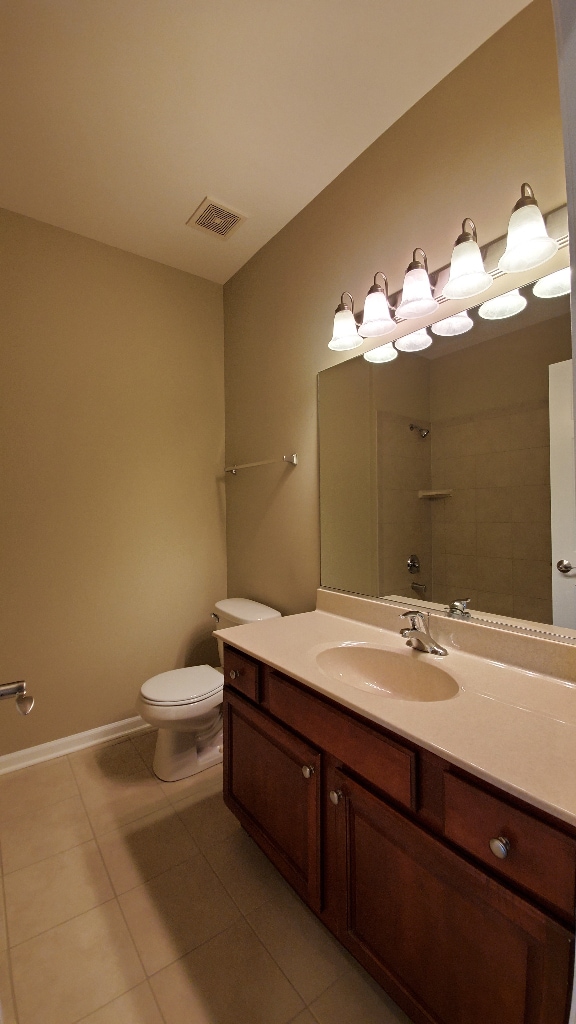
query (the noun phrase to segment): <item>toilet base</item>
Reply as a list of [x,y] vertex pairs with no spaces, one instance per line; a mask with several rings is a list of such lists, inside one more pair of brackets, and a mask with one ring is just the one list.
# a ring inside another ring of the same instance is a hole
[[192,776],[223,761],[223,735],[220,717],[220,728],[207,739],[203,740],[192,733],[178,732],[171,729],[159,728],[153,763],[153,771],[157,778],[166,782],[175,782]]

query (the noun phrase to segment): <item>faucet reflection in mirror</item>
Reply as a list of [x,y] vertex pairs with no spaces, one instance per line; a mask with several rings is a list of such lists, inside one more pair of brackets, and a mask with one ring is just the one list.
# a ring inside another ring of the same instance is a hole
[[[401,300],[394,314],[389,300],[387,276],[381,272],[374,274],[374,282],[366,297],[362,322],[358,329],[354,312],[354,301],[350,293],[344,292],[335,312],[333,335],[328,347],[337,351],[349,351],[361,346],[364,339],[379,338],[391,333],[402,320],[417,319],[434,314],[440,305],[433,292],[426,254],[419,246],[414,251],[404,279]],[[526,182],[521,185],[521,196],[513,208],[509,223],[505,250],[498,263],[499,274],[506,274],[526,271],[542,265],[554,256],[558,250],[558,242],[549,235],[531,185]],[[462,232],[456,240],[451,257],[449,278],[443,288],[441,299],[465,299],[480,295],[491,287],[496,275],[486,271],[477,238],[476,224],[467,216],[462,223]],[[454,324],[452,329],[447,325],[443,335],[463,333],[471,327],[463,320]],[[375,362],[392,361],[394,357],[389,350],[369,360]],[[402,347],[397,340],[392,343],[403,351],[417,351],[424,346]],[[379,276],[385,280],[385,290],[376,282]],[[350,298],[351,306],[343,301],[346,294]],[[514,315],[510,312],[502,315]]]

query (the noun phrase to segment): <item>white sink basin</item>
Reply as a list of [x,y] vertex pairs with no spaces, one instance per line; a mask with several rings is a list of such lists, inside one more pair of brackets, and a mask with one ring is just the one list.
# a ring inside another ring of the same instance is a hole
[[429,655],[418,655],[411,651],[405,653],[390,651],[381,647],[360,643],[334,646],[320,651],[316,657],[316,663],[322,672],[333,679],[366,691],[377,693],[383,697],[400,700],[425,702],[447,700],[457,696],[459,686],[450,674],[437,666]]

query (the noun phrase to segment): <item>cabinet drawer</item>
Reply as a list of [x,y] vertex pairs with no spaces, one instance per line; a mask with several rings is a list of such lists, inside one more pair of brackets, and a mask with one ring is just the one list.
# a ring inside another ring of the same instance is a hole
[[416,755],[414,751],[384,736],[374,729],[359,722],[348,713],[340,711],[321,699],[293,684],[269,668],[266,672],[265,704],[271,713],[322,749],[353,768],[356,773],[405,806],[415,809],[415,785]]
[[[445,835],[503,876],[527,889],[572,917],[574,912],[576,865],[576,844],[561,832],[467,782],[448,773],[445,777]],[[510,847],[504,859],[500,859],[491,851],[490,840],[502,838],[506,840]]]
[[224,647],[224,676],[225,682],[247,697],[256,702],[260,701],[259,672],[259,665],[256,661],[232,648]]

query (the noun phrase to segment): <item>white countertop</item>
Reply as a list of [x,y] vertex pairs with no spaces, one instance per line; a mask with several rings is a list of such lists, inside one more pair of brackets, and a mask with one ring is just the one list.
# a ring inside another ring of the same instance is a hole
[[576,684],[453,649],[443,659],[411,650],[407,656],[433,663],[455,679],[460,689],[455,697],[438,701],[412,701],[397,699],[356,687],[323,673],[315,659],[323,647],[357,642],[375,645],[406,654],[406,641],[395,632],[321,610],[216,631],[215,635],[229,644],[279,670],[371,720],[424,747],[455,764],[567,822],[576,827]]

